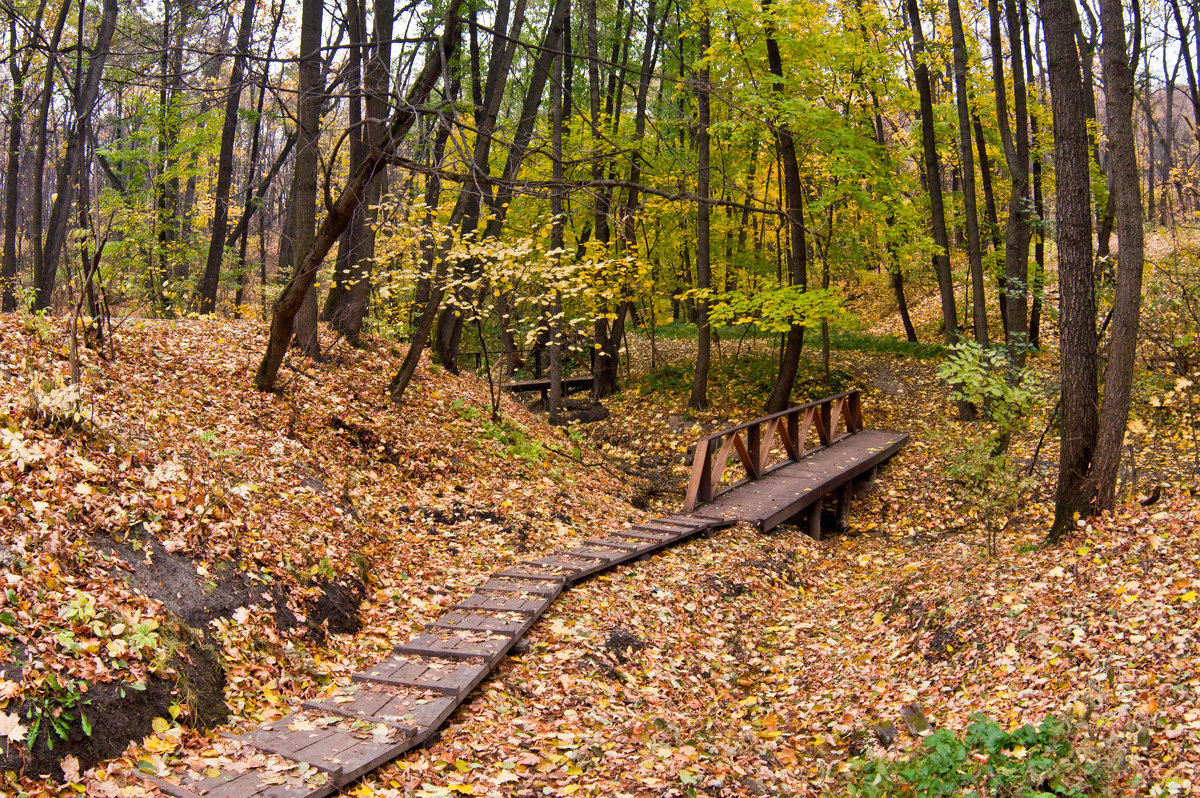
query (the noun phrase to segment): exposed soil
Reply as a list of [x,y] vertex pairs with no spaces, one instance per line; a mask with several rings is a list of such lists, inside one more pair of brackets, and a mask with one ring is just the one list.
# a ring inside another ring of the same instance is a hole
[[[229,715],[224,699],[225,676],[216,651],[191,629],[176,625],[166,630],[179,646],[170,666],[175,678],[153,676],[143,685],[136,686],[127,682],[77,683],[78,704],[72,708],[52,699],[40,706],[44,712],[63,711],[72,716],[65,741],[52,729],[48,720],[41,723],[35,745],[30,750],[23,746],[7,746],[0,758],[0,769],[20,772],[39,777],[62,777],[61,762],[68,756],[76,757],[82,771],[99,761],[120,755],[131,740],[139,740],[151,733],[154,718],[169,718],[172,703],[189,707],[187,716],[194,725],[207,730],[224,723]],[[13,710],[27,726],[37,714],[38,704],[26,699]],[[81,713],[90,724],[90,736],[79,719]],[[68,693],[62,690],[57,696],[68,697]]]

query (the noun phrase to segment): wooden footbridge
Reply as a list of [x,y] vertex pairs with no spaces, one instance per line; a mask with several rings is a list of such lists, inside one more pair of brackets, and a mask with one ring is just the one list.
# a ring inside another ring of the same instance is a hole
[[[319,699],[304,702],[291,714],[238,735],[222,735],[201,755],[170,763],[141,759],[137,776],[174,798],[321,798],[337,791],[367,773],[433,738],[445,721],[534,624],[564,589],[603,571],[700,534],[726,527],[742,519],[766,530],[807,512],[811,529],[819,533],[822,502],[835,495],[843,512],[855,480],[873,477],[875,468],[904,445],[906,434],[864,430],[858,392],[852,391],[739,425],[703,438],[697,446],[684,512],[589,539],[578,546],[519,563],[496,573],[427,627],[396,647],[393,655],[351,678],[351,684]],[[744,475],[731,483],[724,472],[734,452]],[[818,440],[809,446],[810,431]]]
[[[879,465],[897,453],[909,439],[906,433],[864,428],[860,392],[851,390],[725,429],[703,438],[697,443],[684,508],[688,513],[702,507],[707,514],[733,518],[757,525],[763,532],[806,514],[810,534],[820,539],[822,511],[831,499],[835,501],[836,526],[844,528],[850,499],[856,482],[873,481]],[[731,455],[738,457],[732,478],[725,475]]]

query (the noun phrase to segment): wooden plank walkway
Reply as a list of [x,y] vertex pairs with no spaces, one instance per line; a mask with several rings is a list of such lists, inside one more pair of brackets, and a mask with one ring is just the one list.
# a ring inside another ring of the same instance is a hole
[[[872,478],[878,466],[901,449],[909,437],[903,433],[863,429],[858,391],[850,391],[715,433],[698,441],[684,512],[608,533],[574,547],[516,564],[496,573],[424,629],[395,647],[394,655],[353,676],[351,684],[319,699],[306,701],[291,714],[239,735],[221,735],[204,754],[152,773],[139,770],[137,776],[175,798],[322,798],[410,749],[427,741],[543,614],[564,589],[605,570],[705,532],[744,520],[767,530],[807,510],[812,531],[819,536],[822,501],[836,494],[843,513],[855,479]],[[729,484],[724,474],[727,461],[735,452],[745,476]],[[809,446],[810,433],[817,435],[816,445]]]
[[[821,537],[821,515],[826,499],[832,495],[837,501],[837,524],[843,527],[855,480],[873,480],[878,467],[902,449],[909,437],[906,433],[864,429],[859,392],[854,390],[805,404],[714,433],[698,441],[684,508],[755,524],[764,532],[807,513],[810,534]],[[741,469],[732,482],[726,480],[726,466],[734,454]]]
[[499,572],[417,634],[395,648],[394,655],[353,676],[351,685],[324,697],[304,703],[290,715],[238,735],[221,735],[204,755],[153,773],[138,771],[137,776],[175,798],[320,798],[336,791],[410,749],[427,741],[538,619],[563,590],[602,571],[704,532],[732,525],[735,520],[694,513],[666,517],[584,541],[581,545],[517,564]]

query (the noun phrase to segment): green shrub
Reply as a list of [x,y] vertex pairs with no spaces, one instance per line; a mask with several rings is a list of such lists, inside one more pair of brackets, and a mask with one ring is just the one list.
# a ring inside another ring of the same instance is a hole
[[1049,798],[1053,796],[1096,797],[1109,795],[1116,753],[1085,740],[1073,723],[1051,715],[1038,726],[1024,725],[1009,734],[980,713],[962,736],[943,728],[926,737],[911,758],[901,761],[861,756],[850,763],[854,781],[850,794],[870,798],[886,796],[962,796],[966,798]]

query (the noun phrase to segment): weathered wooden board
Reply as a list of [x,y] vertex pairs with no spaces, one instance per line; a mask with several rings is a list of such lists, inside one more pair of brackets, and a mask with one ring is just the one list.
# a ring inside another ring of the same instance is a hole
[[540,615],[552,602],[552,597],[538,596],[528,597],[519,593],[497,592],[493,593],[485,592],[476,592],[457,604],[452,605],[451,609],[473,609],[521,612],[535,617]]
[[463,696],[476,686],[492,670],[490,665],[485,659],[469,660],[455,660],[415,656],[398,656],[379,662],[370,669],[352,676],[352,682],[375,682],[415,688],[419,690],[428,690],[451,696]]
[[360,721],[342,721],[312,712],[303,712],[265,724],[237,738],[261,750],[299,762],[303,762],[328,773],[337,784],[344,784],[392,759],[414,744],[416,727],[397,727]]
[[363,684],[359,683],[323,698],[304,702],[303,708],[317,712],[343,716],[386,725],[406,733],[408,737],[420,737],[423,733],[433,731],[458,706],[461,696],[435,695],[429,692],[383,684]]
[[535,619],[527,614],[513,613],[501,613],[486,611],[463,610],[450,610],[431,623],[430,627],[440,629],[460,629],[498,633],[510,636],[520,636],[531,626]]
[[555,579],[549,580],[542,578],[515,578],[505,577],[501,574],[495,575],[478,588],[477,591],[485,591],[534,594],[552,599],[562,591],[562,580]]
[[408,641],[395,647],[396,653],[462,659],[482,658],[492,664],[505,654],[515,640],[511,636],[476,631],[436,629],[417,634]]

